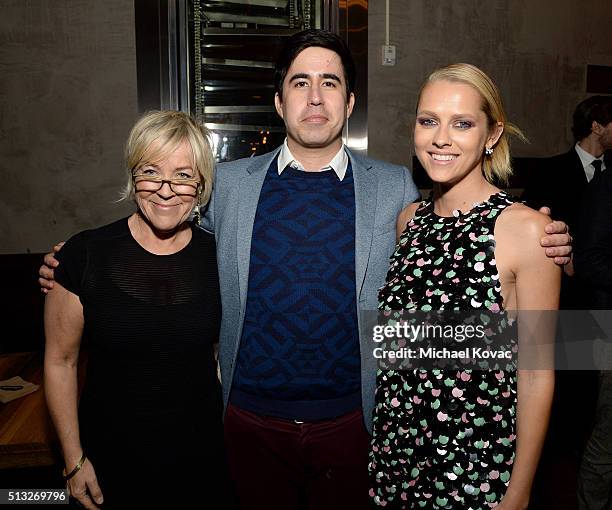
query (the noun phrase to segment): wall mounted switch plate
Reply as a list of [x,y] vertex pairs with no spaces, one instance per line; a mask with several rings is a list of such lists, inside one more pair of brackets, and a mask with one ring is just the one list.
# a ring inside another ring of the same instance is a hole
[[392,45],[382,45],[382,65],[387,66],[394,66],[396,63],[396,46]]

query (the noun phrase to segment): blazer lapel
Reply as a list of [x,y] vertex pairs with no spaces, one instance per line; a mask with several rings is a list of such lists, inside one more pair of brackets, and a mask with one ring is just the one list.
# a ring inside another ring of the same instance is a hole
[[356,284],[357,296],[359,297],[364,280],[370,254],[377,200],[377,178],[370,165],[348,150],[347,151],[351,162],[354,180],[356,213],[355,222],[355,250]]
[[243,311],[245,306],[248,286],[251,246],[253,227],[261,190],[268,168],[280,150],[279,149],[255,159],[253,164],[248,166],[240,181],[238,193],[236,199],[239,203],[238,207],[237,228],[237,259],[240,295],[240,300]]
[[578,190],[580,190],[588,184],[588,182],[584,168],[582,164],[582,161],[575,148],[572,148],[567,158],[573,162],[568,166],[571,170],[571,178],[575,184],[579,186]]

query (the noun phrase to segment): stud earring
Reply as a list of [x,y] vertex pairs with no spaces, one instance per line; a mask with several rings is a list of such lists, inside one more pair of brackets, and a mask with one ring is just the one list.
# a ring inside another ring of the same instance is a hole
[[493,149],[489,147],[486,147],[485,150],[485,155],[490,157],[493,153]]

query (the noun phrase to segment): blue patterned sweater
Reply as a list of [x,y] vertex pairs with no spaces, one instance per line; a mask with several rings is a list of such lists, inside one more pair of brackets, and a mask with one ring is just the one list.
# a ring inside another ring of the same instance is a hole
[[253,228],[246,313],[230,399],[233,404],[258,414],[306,421],[332,418],[360,408],[360,364],[356,300],[355,267],[355,201],[353,176],[350,164],[344,179],[340,181],[334,171],[306,172],[288,167],[278,176],[276,158],[268,170],[261,192]]

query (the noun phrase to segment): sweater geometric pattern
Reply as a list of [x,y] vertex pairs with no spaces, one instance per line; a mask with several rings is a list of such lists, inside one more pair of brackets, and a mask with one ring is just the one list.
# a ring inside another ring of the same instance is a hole
[[344,179],[340,181],[334,171],[306,172],[287,167],[279,177],[276,159],[270,166],[263,184],[255,218],[252,237],[246,312],[232,388],[232,402],[240,407],[262,414],[287,418],[325,419],[352,411],[360,406],[360,356],[356,309],[355,252],[355,201],[353,175],[350,163]]

